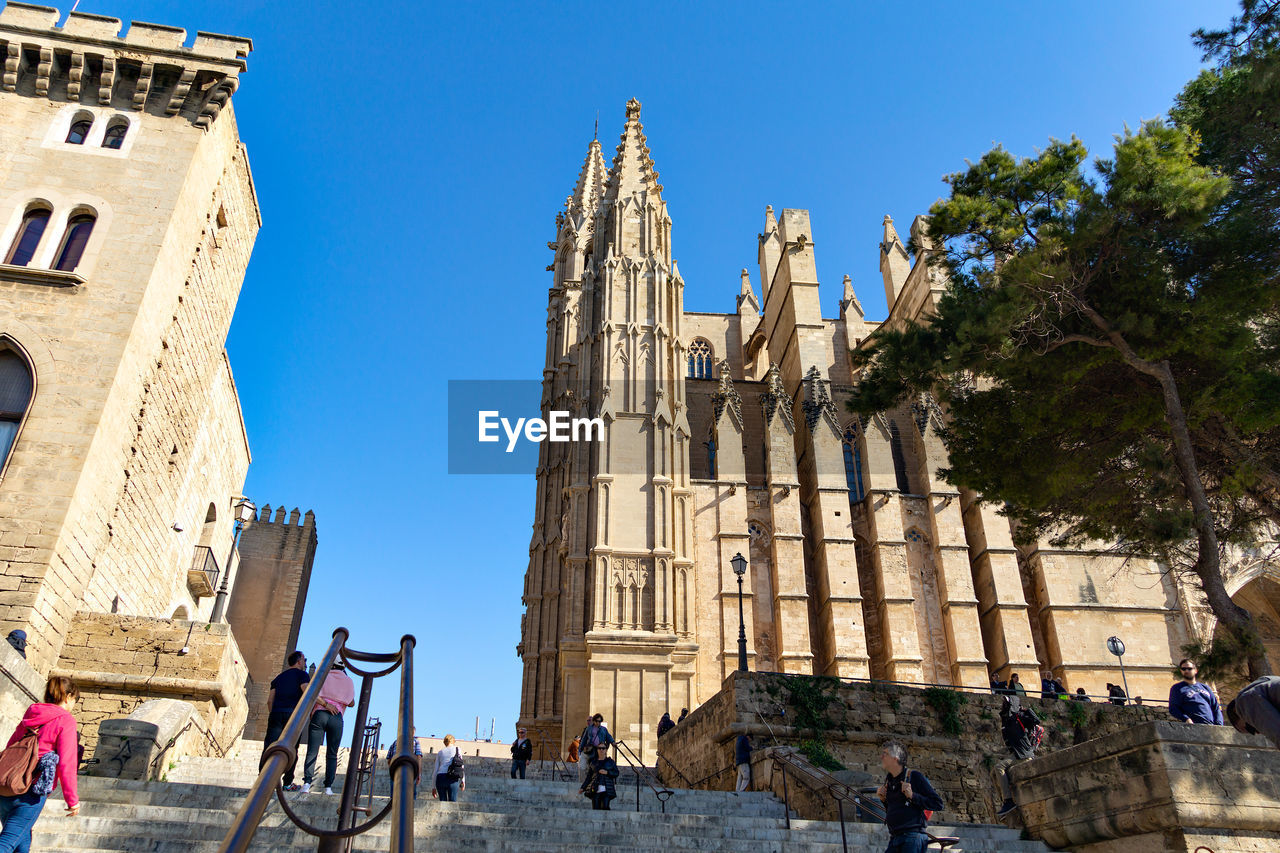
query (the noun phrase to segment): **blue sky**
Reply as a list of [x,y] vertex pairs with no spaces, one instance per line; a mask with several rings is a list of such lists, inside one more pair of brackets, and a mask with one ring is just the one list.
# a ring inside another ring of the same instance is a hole
[[[870,318],[885,314],[876,250],[886,212],[904,229],[946,189],[939,180],[999,142],[1018,154],[1074,133],[1099,155],[1116,132],[1166,111],[1174,95],[1202,64],[1188,37],[1195,27],[1223,25],[1235,9],[1226,0],[1128,0],[1122,3],[696,3],[594,4],[160,2],[82,0],[81,11],[251,37],[256,45],[234,103],[253,169],[264,220],[228,342],[254,456],[246,491],[255,502],[315,509],[320,541],[300,645],[316,658],[336,625],[347,625],[355,647],[389,651],[405,631],[417,635],[418,733],[472,735],[477,715],[508,741],[517,712],[521,669],[515,655],[533,504],[533,476],[460,476],[446,473],[445,397],[449,379],[537,379],[542,366],[553,218],[574,184],[597,116],[607,161],[623,125],[625,100],[636,96],[673,221],[673,249],[685,280],[688,311],[732,311],[741,267],[752,268],[765,205],[810,209],[825,316],[834,316],[847,272]],[[375,692],[375,712],[393,718],[392,684]]]

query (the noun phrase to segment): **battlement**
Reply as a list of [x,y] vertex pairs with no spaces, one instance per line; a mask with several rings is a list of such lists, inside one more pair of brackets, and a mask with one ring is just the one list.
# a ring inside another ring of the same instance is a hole
[[189,42],[184,28],[134,21],[123,35],[121,19],[81,12],[70,12],[62,26],[57,25],[62,14],[56,8],[9,1],[0,12],[0,50],[5,58],[0,90],[24,95],[150,112],[157,115],[184,116],[203,129],[212,123],[238,86],[238,74],[246,69],[246,57],[253,47],[250,39],[200,31]]
[[276,509],[274,521],[272,519],[272,508],[269,503],[260,508],[256,523],[261,524],[269,523],[282,526],[315,527],[315,516],[313,511],[309,510],[303,515],[296,506],[289,514],[286,522],[286,508],[282,505]]

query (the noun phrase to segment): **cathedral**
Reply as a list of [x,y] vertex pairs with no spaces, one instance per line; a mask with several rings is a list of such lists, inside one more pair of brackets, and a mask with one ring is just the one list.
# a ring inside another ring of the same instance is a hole
[[[592,140],[572,194],[555,220],[542,407],[605,420],[603,441],[541,445],[519,655],[523,663],[520,722],[566,744],[590,713],[602,713],[615,735],[651,758],[661,714],[694,707],[714,694],[738,663],[739,582],[730,561],[740,552],[748,561],[740,592],[750,670],[983,688],[1016,672],[1031,692],[1048,671],[1070,690],[1105,695],[1105,683],[1126,681],[1130,695],[1164,702],[1182,646],[1207,630],[1190,593],[1156,565],[1091,551],[1015,545],[1009,521],[974,493],[951,486],[936,473],[948,463],[937,429],[943,413],[928,396],[862,421],[844,406],[857,377],[849,355],[879,327],[927,318],[947,283],[943,274],[909,253],[890,216],[884,219],[879,265],[889,311],[883,320],[866,319],[848,275],[835,318],[821,314],[814,230],[807,210],[764,208],[755,275],[742,268],[732,313],[689,312],[672,247],[673,225],[640,119],[641,105],[632,99],[612,162]],[[1124,675],[1106,643],[1112,635],[1125,641]],[[917,216],[909,231],[927,252],[926,219]]]

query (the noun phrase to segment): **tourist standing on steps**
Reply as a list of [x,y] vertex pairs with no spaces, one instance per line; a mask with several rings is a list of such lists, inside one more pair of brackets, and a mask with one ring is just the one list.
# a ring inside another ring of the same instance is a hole
[[532,759],[533,749],[531,742],[527,737],[527,730],[522,728],[518,730],[518,736],[511,746],[512,763],[510,775],[512,779],[518,778],[522,780],[526,779],[526,770],[528,762]]
[[616,763],[608,754],[606,747],[588,747],[594,759],[591,763],[592,769],[591,778],[587,788],[592,801],[593,810],[611,810],[610,802],[616,797],[616,786],[615,782],[620,772]]
[[579,737],[574,737],[570,742],[567,755],[567,764],[577,764],[579,761]]
[[448,733],[443,740],[444,745],[436,752],[435,769],[435,788],[432,795],[443,801],[456,802],[460,790],[465,792],[465,772],[459,747],[454,746],[455,737]]
[[1008,685],[1008,692],[1018,696],[1025,698],[1026,694],[1025,688],[1020,681],[1018,673],[1011,673]]
[[[294,709],[300,700],[310,677],[306,671],[306,658],[302,652],[295,650],[287,656],[288,667],[272,680],[268,698],[268,718],[266,734],[264,738],[264,752],[259,765],[261,771],[266,759],[266,748],[278,741]],[[294,743],[295,757],[283,774],[283,780],[286,791],[296,791],[301,788],[294,783],[297,743]]]
[[1178,663],[1182,679],[1171,687],[1169,697],[1169,713],[1177,720],[1195,724],[1224,725],[1223,715],[1216,696],[1210,687],[1196,680],[1198,669],[1194,662],[1189,659],[1184,659]]
[[[416,736],[416,727],[412,728],[413,736],[413,754],[420,758],[423,756],[421,746]],[[389,766],[392,759],[396,754],[396,743],[394,739],[389,746],[386,757]],[[419,761],[419,778],[415,778],[414,785],[414,801],[418,798],[419,783],[422,772],[421,761]]]
[[304,768],[304,783],[302,789],[304,793],[310,792],[315,776],[319,751],[322,741],[326,746],[326,760],[323,790],[325,795],[331,795],[336,775],[338,754],[343,731],[343,712],[354,705],[355,689],[352,681],[345,671],[345,663],[335,660],[330,671],[325,677],[310,723],[308,735],[308,750]]
[[737,771],[736,792],[743,792],[749,790],[751,781],[751,759],[752,749],[749,737],[744,734],[739,734],[735,741],[735,764]]
[[676,724],[671,718],[669,713],[664,713],[657,727],[657,736],[660,738],[673,728],[674,728]]
[[681,713],[677,720],[677,724],[684,722],[689,713],[689,708],[682,708]]
[[[580,738],[580,752],[589,760],[591,747],[601,748],[610,746],[614,744],[614,739],[605,726],[602,715],[598,713],[589,718],[588,725],[584,730]],[[587,772],[583,772],[582,776],[584,781],[589,770],[587,767]]]
[[48,678],[43,702],[30,705],[8,742],[6,749],[16,746],[29,732],[35,732],[38,760],[29,790],[14,796],[0,796],[0,853],[27,853],[31,848],[31,829],[43,810],[46,800],[58,784],[62,786],[67,816],[79,815],[79,802],[77,793],[78,741],[75,720],[71,712],[79,696],[79,690],[71,679],[64,676]]
[[877,789],[877,795],[885,805],[886,823],[891,837],[885,853],[925,853],[929,838],[925,831],[928,820],[927,812],[940,811],[945,805],[922,772],[907,769],[908,750],[899,741],[889,741],[882,746],[881,764],[887,775],[885,782]]
[[998,773],[1003,802],[997,816],[1003,818],[1016,808],[1008,772],[1013,765],[1032,758],[1043,732],[1038,715],[1029,707],[1023,708],[1019,699],[1015,697],[1003,700],[1000,713],[1002,737],[1010,754],[995,765],[994,771]]
[[1226,713],[1232,725],[1240,732],[1262,734],[1280,748],[1280,677],[1272,676],[1265,676],[1255,680],[1245,687],[1227,706]]
[[1112,705],[1122,706],[1126,704],[1127,696],[1123,688],[1119,685],[1108,683],[1106,686],[1110,698],[1109,700]]
[[589,759],[586,748],[588,743],[585,739],[587,732],[594,724],[594,719],[592,715],[588,715],[586,719],[586,725],[581,735],[577,738],[578,744],[577,756],[579,775],[579,782],[580,786],[585,785],[589,770]]

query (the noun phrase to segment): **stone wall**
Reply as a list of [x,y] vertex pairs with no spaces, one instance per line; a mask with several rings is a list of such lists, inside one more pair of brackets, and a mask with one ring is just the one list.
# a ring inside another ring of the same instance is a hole
[[[735,672],[726,680],[721,691],[693,711],[686,720],[658,741],[658,768],[667,784],[731,790],[734,739],[740,732],[750,735],[756,748],[779,745],[800,746],[807,740],[820,740],[833,757],[848,770],[879,777],[879,745],[891,738],[903,742],[910,752],[910,765],[926,774],[947,803],[943,821],[993,822],[1000,800],[991,768],[1006,752],[1000,733],[998,715],[1001,698],[984,692],[948,693],[965,697],[955,713],[959,734],[949,733],[937,708],[930,704],[926,689],[867,682],[820,680],[831,703],[817,717],[826,728],[816,736],[812,731],[796,731],[795,721],[803,706],[792,699],[787,676]],[[1047,756],[1074,744],[1075,740],[1115,733],[1149,720],[1168,720],[1165,707],[1119,707],[1104,703],[1080,703],[1027,697],[1026,702],[1043,719],[1047,734],[1039,754]]]
[[8,642],[0,641],[0,737],[7,738],[17,725],[30,704],[43,701],[45,680]]
[[248,671],[228,625],[82,612],[71,622],[56,673],[71,676],[81,689],[81,700],[75,711],[86,755],[94,754],[99,723],[106,719],[128,716],[149,698],[181,699],[193,705],[200,725],[217,744],[208,742],[187,754],[212,754],[230,747],[241,734],[247,714],[246,691],[251,683]]

